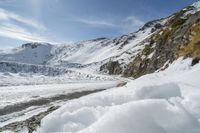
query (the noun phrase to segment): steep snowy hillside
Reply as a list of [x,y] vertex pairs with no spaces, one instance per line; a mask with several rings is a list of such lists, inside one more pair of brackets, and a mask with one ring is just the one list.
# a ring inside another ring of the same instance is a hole
[[141,52],[135,57],[133,61],[131,61],[124,72],[124,76],[131,76],[136,78],[142,76],[142,75],[154,72],[160,69],[164,69],[168,67],[169,63],[171,63],[176,60],[180,57],[185,57],[185,58],[189,57],[193,58],[193,62],[192,63],[193,65],[200,60],[200,47],[199,43],[200,33],[200,0],[192,5],[187,7],[180,11],[174,14],[169,17],[168,18],[166,22],[160,30],[152,35],[149,39],[149,44],[145,46],[145,47],[142,52]]
[[31,43],[27,43],[29,44],[25,44],[20,47],[14,49],[6,50],[1,51],[0,56],[0,61],[4,61],[15,62],[31,64],[45,64],[50,58],[51,60],[51,51],[53,47],[53,46],[49,44]]
[[144,43],[146,38],[147,38],[153,33],[157,31],[164,24],[164,20],[156,20],[158,21],[153,21],[146,24],[146,25],[136,32],[125,35],[115,38],[101,38],[77,43],[68,45],[55,45],[39,43],[31,43],[25,44],[20,47],[13,49],[5,51],[0,51],[0,61],[7,62],[12,62],[28,64],[41,65],[45,65],[61,67],[74,68],[86,67],[91,66],[95,66],[95,64],[100,64],[95,68],[99,71],[100,66],[112,60],[118,60],[122,66],[128,64],[133,57],[144,49],[145,44]]
[[[89,41],[82,42],[78,44],[79,48],[76,52],[75,50],[70,57],[68,53],[66,57],[65,55],[63,58],[63,61],[66,61],[72,63],[77,63],[82,64],[84,65],[111,59],[111,58],[115,58],[117,60],[129,58],[133,55],[140,51],[142,48],[143,47],[138,44],[140,43],[148,37],[152,32],[152,28],[153,28],[155,24],[159,23],[159,21],[156,22],[156,21],[149,24],[148,27],[146,26],[142,29],[135,33],[133,33],[116,38],[112,39],[102,38]],[[130,56],[129,54],[130,52]]]
[[162,68],[163,69],[167,68],[168,64],[181,57],[191,57],[195,60],[199,60],[200,55],[199,44],[200,31],[199,27],[200,23],[200,3],[199,1],[166,18],[149,22],[146,24],[136,32],[114,38],[100,38],[92,40],[79,42],[74,44],[56,45],[37,43],[31,43],[25,44],[20,47],[6,51],[0,51],[0,62],[12,62],[28,64],[52,66],[70,68],[78,68],[83,70],[107,73],[110,74],[122,74],[123,76],[136,78],[146,74],[154,72]]

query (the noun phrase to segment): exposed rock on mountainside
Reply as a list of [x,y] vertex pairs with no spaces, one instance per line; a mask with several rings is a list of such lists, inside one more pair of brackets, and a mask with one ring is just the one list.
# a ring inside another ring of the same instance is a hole
[[108,69],[108,74],[112,75],[115,74],[121,74],[122,72],[122,67],[121,69],[120,65],[118,61],[109,61],[109,62],[105,64],[100,67],[100,71],[102,71],[106,69],[107,71]]
[[[140,52],[128,66],[124,72],[124,76],[132,76],[136,78],[145,74],[153,72],[163,67],[167,68],[167,63],[171,63],[179,57],[183,56],[184,57],[192,57],[194,60],[192,64],[193,65],[199,60],[200,54],[200,12],[196,9],[200,7],[194,7],[195,3],[193,6],[190,6],[173,15],[166,19],[167,20],[164,26],[160,30],[149,37],[149,44],[145,46],[145,47],[142,52]],[[191,13],[188,12],[193,12]]]
[[[160,29],[163,27],[163,23],[165,23],[162,18],[159,20],[151,21],[147,23],[140,29],[135,33],[137,36],[134,35],[132,36],[129,35],[126,39],[122,38],[120,44],[121,44],[120,48],[131,44],[131,41],[134,41],[136,37],[137,38],[138,34],[143,33],[148,29],[149,34],[144,37],[145,38],[140,38],[141,40],[135,44],[135,47],[142,47],[136,51],[135,48],[131,49],[131,48],[126,50],[122,55],[119,55],[119,57],[115,57],[111,59],[100,67],[100,71],[103,71],[108,73],[112,75],[112,74],[116,75],[120,74],[129,75],[128,72],[129,74],[131,70],[128,67],[127,69],[128,64],[131,64],[132,59],[135,64],[136,62],[137,64],[139,58],[138,57],[139,54],[150,55],[152,51],[153,53],[153,48],[149,47],[154,43],[149,40],[149,36],[150,36],[154,33],[155,33]],[[137,61],[134,61],[134,60],[138,60]],[[116,59],[119,58],[119,60]],[[144,61],[142,60],[141,60],[142,62]],[[128,59],[127,57],[128,55]],[[130,75],[132,75],[131,73]]]

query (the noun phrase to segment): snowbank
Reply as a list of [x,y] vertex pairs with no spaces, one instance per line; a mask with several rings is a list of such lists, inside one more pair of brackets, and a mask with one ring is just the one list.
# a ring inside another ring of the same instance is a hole
[[200,82],[199,83],[200,75],[200,66],[199,64],[193,67],[190,67],[191,60],[189,59],[183,61],[180,59],[174,63],[165,71],[147,75],[128,83],[125,87],[117,88],[94,94],[75,100],[69,102],[61,108],[50,114],[42,120],[41,127],[36,131],[39,133],[55,132],[80,133],[155,133],[199,133],[200,131],[200,89],[199,90]]

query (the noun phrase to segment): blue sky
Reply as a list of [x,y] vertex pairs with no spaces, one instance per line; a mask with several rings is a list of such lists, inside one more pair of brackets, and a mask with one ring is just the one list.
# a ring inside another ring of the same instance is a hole
[[173,13],[196,1],[197,0],[0,0],[0,48],[4,48],[13,47],[20,45],[23,43],[36,41],[39,42],[64,43],[76,42],[78,41],[91,39],[99,37],[112,37],[131,32],[136,31],[140,27],[147,21],[156,19],[168,16]]

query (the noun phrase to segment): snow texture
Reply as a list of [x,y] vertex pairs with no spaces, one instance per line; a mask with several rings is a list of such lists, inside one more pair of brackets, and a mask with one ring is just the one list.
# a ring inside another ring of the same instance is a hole
[[75,83],[59,84],[39,85],[27,85],[15,86],[1,87],[0,90],[0,109],[6,106],[20,103],[26,101],[28,101],[42,98],[55,96],[58,95],[63,95],[75,92],[79,92],[88,90],[92,90],[107,89],[117,86],[118,82],[119,81],[108,81],[100,82],[95,81],[97,82],[84,83],[84,82]]
[[79,133],[134,133],[132,132],[141,133],[200,133],[200,91],[199,87],[200,85],[199,81],[200,77],[200,64],[190,68],[191,59],[184,60],[180,59],[170,65],[168,69],[164,71],[143,76],[129,83],[125,86],[120,88],[115,88],[91,95],[75,100],[67,102],[64,106],[45,117],[42,121],[41,126],[36,133],[56,132]]

